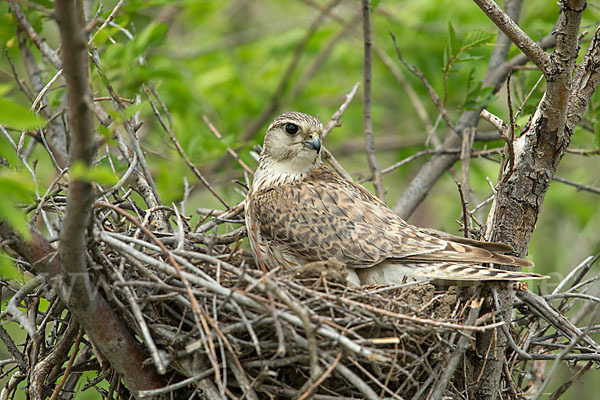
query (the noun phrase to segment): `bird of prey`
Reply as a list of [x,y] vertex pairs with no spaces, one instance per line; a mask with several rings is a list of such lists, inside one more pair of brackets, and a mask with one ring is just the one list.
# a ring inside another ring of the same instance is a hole
[[348,269],[348,281],[355,285],[373,284],[400,284],[407,278],[449,281],[506,281],[546,278],[534,273],[506,271],[485,266],[490,263],[526,267],[534,266],[530,261],[501,253],[510,252],[513,248],[504,244],[477,241],[410,225],[398,216],[385,204],[363,187],[343,178],[323,164],[320,158],[322,125],[318,118],[299,112],[286,112],[275,119],[268,128],[258,166],[245,203],[246,222],[250,244],[258,265],[263,265],[269,270],[277,267],[292,269],[314,261],[323,261],[333,258],[345,264]]

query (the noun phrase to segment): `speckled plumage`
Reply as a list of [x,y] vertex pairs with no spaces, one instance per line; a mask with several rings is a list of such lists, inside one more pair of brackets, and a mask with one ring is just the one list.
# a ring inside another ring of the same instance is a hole
[[[323,127],[316,118],[302,113],[290,112],[277,117],[268,129],[258,168],[246,201],[246,220],[251,246],[258,262],[270,269],[280,267],[286,269],[295,268],[309,262],[334,258],[346,264],[350,271],[349,280],[355,284],[379,283],[384,284],[400,283],[405,276],[420,279],[467,281],[536,279],[544,276],[530,273],[505,271],[482,266],[489,263],[523,266],[533,266],[529,261],[500,253],[510,251],[510,246],[467,239],[440,232],[415,227],[405,222],[365,188],[341,177],[321,163],[319,151],[314,149],[316,137],[320,137]],[[297,133],[291,135],[285,132],[288,124],[294,124],[299,128]]]

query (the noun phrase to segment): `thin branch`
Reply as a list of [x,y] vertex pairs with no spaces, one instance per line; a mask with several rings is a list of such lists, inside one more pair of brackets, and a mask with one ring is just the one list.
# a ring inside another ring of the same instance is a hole
[[400,62],[412,73],[420,79],[427,90],[434,104],[437,108],[448,127],[452,130],[454,130],[454,124],[451,122],[446,110],[439,97],[425,76],[416,67],[409,64],[404,58],[401,53],[397,44],[395,35],[390,31],[389,33],[393,41],[397,56]]
[[370,0],[362,0],[364,56],[363,63],[364,82],[363,93],[363,119],[365,142],[365,148],[367,155],[368,164],[374,178],[373,181],[377,197],[385,202],[385,192],[382,179],[381,168],[375,154],[375,149],[373,135],[372,117],[371,110],[372,74],[372,38],[371,17]]
[[38,35],[38,34],[28,21],[19,4],[13,0],[9,0],[9,7],[12,13],[15,17],[20,27],[40,51],[45,58],[52,63],[54,67],[58,70],[62,68],[60,59],[56,52],[47,44],[46,40]]
[[[455,349],[447,361],[442,373],[438,380],[436,382],[428,398],[437,400],[442,398],[449,382],[463,357],[465,352],[469,346],[469,342],[472,338],[466,335],[461,335]],[[474,300],[470,306],[470,310],[467,318],[465,324],[469,325],[473,324],[479,315],[481,309],[482,301],[480,300]]]
[[493,0],[473,0],[482,10],[502,31],[505,35],[509,37],[514,44],[546,75],[549,73],[550,63],[550,56],[522,30]]
[[190,160],[185,152],[179,143],[176,137],[169,127],[164,121],[159,111],[154,103],[151,99],[150,94],[146,88],[144,91],[149,101],[154,113],[163,129],[167,134],[171,140],[174,144],[178,152],[188,166],[196,176],[213,195],[228,209],[232,208],[216,191],[208,181],[198,169]]
[[[226,146],[226,150],[229,155],[233,157],[244,170],[249,174],[254,176],[254,171],[246,165],[237,153],[228,146]],[[206,124],[211,132],[220,140],[224,143],[224,139],[223,137],[216,128],[210,121],[206,115],[203,115],[203,119]]]

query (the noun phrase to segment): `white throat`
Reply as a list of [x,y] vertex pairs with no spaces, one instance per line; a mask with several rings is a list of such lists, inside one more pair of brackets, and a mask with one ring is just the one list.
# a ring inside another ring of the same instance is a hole
[[301,157],[297,157],[281,161],[276,161],[261,157],[259,164],[254,176],[254,180],[252,186],[253,190],[265,189],[291,183],[305,178],[311,170],[320,167],[322,163],[320,157],[311,164]]

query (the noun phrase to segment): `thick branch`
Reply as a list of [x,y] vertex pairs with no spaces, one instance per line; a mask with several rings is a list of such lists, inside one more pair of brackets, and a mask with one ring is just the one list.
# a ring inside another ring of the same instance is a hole
[[[525,256],[547,191],[560,161],[568,146],[570,133],[565,131],[570,90],[578,46],[577,36],[585,1],[561,1],[561,13],[555,34],[558,42],[548,64],[539,65],[540,60],[533,60],[543,71],[547,81],[547,90],[531,120],[529,128],[514,144],[515,150],[513,172],[508,179],[502,181],[487,220],[489,236],[486,240],[508,244],[514,248],[517,256]],[[477,349],[480,354],[492,346],[494,355],[485,360],[473,360],[475,373],[486,377],[486,383],[475,389],[474,398],[495,398],[504,362],[504,351],[507,345],[505,335],[493,333],[484,333],[477,338]],[[498,295],[500,307],[512,303],[515,292],[508,290],[500,290]],[[505,321],[510,318],[510,311],[504,311],[502,317]],[[518,36],[512,40],[524,40]],[[515,42],[521,48],[522,44]]]
[[546,75],[550,64],[550,58],[539,45],[534,42],[493,0],[473,0],[484,12],[521,51]]
[[[153,371],[142,369],[143,353],[124,325],[113,313],[104,299],[98,292],[87,271],[86,253],[87,245],[86,231],[91,217],[91,207],[94,199],[92,183],[74,178],[70,183],[67,195],[66,212],[61,231],[61,239],[59,253],[61,264],[53,267],[60,270],[59,279],[55,286],[64,302],[91,338],[133,391],[154,388],[160,385],[160,380]],[[94,160],[96,148],[94,138],[93,115],[93,100],[90,88],[89,66],[86,39],[83,28],[83,10],[81,1],[57,0],[55,13],[60,32],[62,49],[62,63],[67,90],[69,109],[70,143],[70,165],[77,163],[89,168]],[[37,236],[38,246],[45,246],[48,254],[54,252],[53,248],[39,236]],[[36,257],[33,261],[38,262],[40,257]],[[129,357],[135,357],[136,363]]]
[[[79,305],[70,305],[69,309],[84,328],[88,336],[123,379],[128,387],[133,391],[151,389],[160,387],[163,383],[161,378],[152,367],[143,367],[144,363],[147,357],[143,348],[131,334],[127,326],[118,318],[104,298],[97,291],[95,287],[85,285],[90,281],[76,281],[77,276],[73,276],[70,284],[74,286],[80,286],[87,290],[90,295],[95,294],[92,302],[87,302],[87,306]],[[67,284],[62,274],[62,266],[56,256],[56,249],[38,232],[33,229],[30,243],[26,242],[6,221],[0,221],[0,239],[7,242],[9,247],[30,263],[36,274],[46,277],[57,293],[61,294],[73,289]]]

